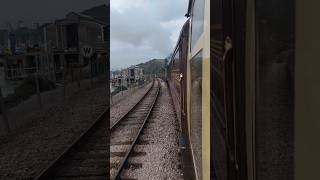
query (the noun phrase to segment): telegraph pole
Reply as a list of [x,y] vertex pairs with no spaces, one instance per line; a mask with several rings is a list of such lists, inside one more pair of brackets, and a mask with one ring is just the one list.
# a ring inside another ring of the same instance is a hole
[[93,77],[92,64],[92,58],[89,58],[90,74],[90,79],[91,89],[93,86]]
[[122,82],[123,80],[121,75],[120,84],[120,89],[123,97],[123,91]]
[[40,109],[42,109],[42,105],[40,92],[39,77],[39,70],[38,65],[39,67],[39,61],[38,63],[39,59],[39,54],[37,54],[36,57],[36,74],[35,78],[36,84],[37,96],[38,102]]

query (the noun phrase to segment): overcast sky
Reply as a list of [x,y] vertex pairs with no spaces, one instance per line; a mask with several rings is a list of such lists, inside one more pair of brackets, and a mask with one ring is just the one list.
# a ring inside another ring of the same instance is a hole
[[131,65],[147,61],[154,58],[164,58],[171,53],[179,35],[182,26],[187,19],[184,15],[186,14],[187,10],[188,0],[110,0],[111,16],[111,24],[110,28],[111,46],[111,69],[117,69],[127,67]]
[[[176,42],[182,26],[186,19],[184,16],[187,10],[188,0],[110,0],[111,8],[111,25],[110,30],[111,36],[111,68],[121,68],[149,60],[153,58],[164,58],[171,52]],[[19,20],[24,21],[24,25],[34,25],[34,23],[44,23],[52,21],[59,18],[63,18],[68,12],[73,11],[79,12],[92,7],[103,4],[108,4],[107,0],[6,0],[0,4],[0,28],[7,28],[6,22],[10,21],[14,24]]]
[[0,28],[7,28],[6,22],[10,21],[13,22],[13,26],[18,20],[23,20],[25,25],[34,25],[34,23],[45,23],[52,20],[65,17],[68,12],[73,11],[79,12],[90,8],[95,6],[104,4],[108,4],[109,1],[105,0],[1,0],[0,9]]

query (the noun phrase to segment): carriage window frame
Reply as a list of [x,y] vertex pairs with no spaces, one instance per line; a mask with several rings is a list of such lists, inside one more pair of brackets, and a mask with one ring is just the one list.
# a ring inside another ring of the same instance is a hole
[[[197,172],[198,179],[202,179],[202,151],[203,146],[202,137],[200,132],[202,132],[202,125],[203,121],[202,120],[203,116],[202,111],[202,97],[202,93],[203,69],[203,55],[204,53],[202,49],[201,49],[191,58],[190,63],[190,78],[191,84],[190,91],[192,95],[191,97],[190,95],[190,103],[191,107],[190,112],[190,143],[195,144],[194,148],[195,148],[193,152],[195,157],[194,160],[197,168],[195,169]],[[197,81],[196,82],[197,77],[199,82],[198,91],[201,94],[198,94],[194,91],[196,87],[194,85]],[[194,105],[195,102],[198,106]]]

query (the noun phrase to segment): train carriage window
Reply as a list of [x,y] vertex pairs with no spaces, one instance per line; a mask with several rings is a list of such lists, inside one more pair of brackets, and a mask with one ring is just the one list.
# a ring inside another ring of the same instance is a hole
[[191,39],[191,49],[193,48],[202,34],[203,33],[204,19],[204,0],[195,0],[194,2],[192,16],[192,25],[191,34],[192,32]]
[[210,64],[211,78],[210,98],[211,104],[211,132],[211,173],[212,179],[219,180],[226,180],[228,171],[227,169],[228,165],[227,158],[226,134],[226,116],[225,101],[224,80],[225,82],[224,69],[225,67],[223,61],[222,62],[224,40],[223,35],[223,15],[222,0],[213,0],[211,6],[212,4],[212,14],[210,31],[212,35],[210,42],[210,54],[211,60]]
[[266,179],[280,180],[284,179],[289,180],[293,180],[293,143],[294,123],[293,119],[294,107],[294,85],[293,69],[294,63],[294,38],[295,34],[294,29],[294,10],[295,2],[290,0],[285,0],[281,1],[275,0],[256,0],[256,42],[257,46],[256,73],[256,118],[255,123],[256,127],[256,172],[258,180],[268,180]]
[[201,134],[202,130],[202,51],[200,51],[196,56],[192,58],[190,63],[191,69],[191,95],[192,93],[191,100],[191,135],[190,140],[193,145],[194,151],[194,155],[196,167],[199,167],[196,170],[199,177],[197,178],[202,179],[201,175],[202,163],[202,138]]
[[180,55],[180,51],[179,48],[176,52],[175,56],[174,57],[173,73],[175,81],[174,79],[174,83],[176,84],[174,84],[176,91],[178,94],[177,93],[177,97],[179,100],[180,103],[180,82],[178,76],[179,78],[180,70],[180,58],[179,60]]

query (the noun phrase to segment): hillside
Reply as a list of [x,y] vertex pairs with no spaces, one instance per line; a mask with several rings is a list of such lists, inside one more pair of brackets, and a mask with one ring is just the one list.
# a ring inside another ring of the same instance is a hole
[[149,61],[144,63],[137,64],[137,66],[141,67],[144,71],[145,74],[154,74],[163,73],[164,71],[163,67],[164,69],[165,60],[163,59],[153,59]]
[[85,14],[95,18],[96,19],[97,19],[103,22],[107,22],[108,24],[109,20],[109,13],[110,15],[109,10],[110,10],[108,6],[106,5],[99,5],[101,6],[97,6],[89,9],[82,12],[82,14]]

